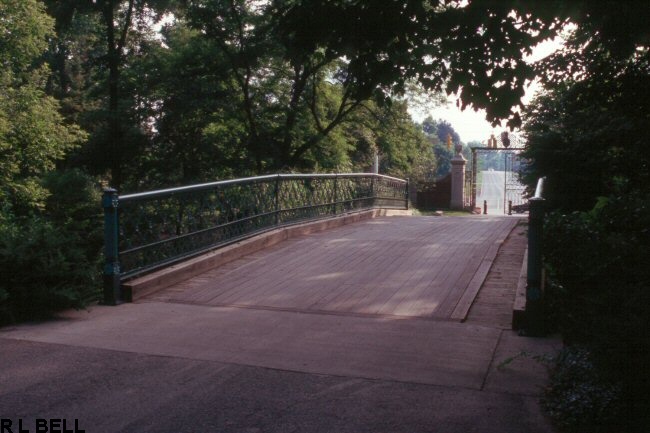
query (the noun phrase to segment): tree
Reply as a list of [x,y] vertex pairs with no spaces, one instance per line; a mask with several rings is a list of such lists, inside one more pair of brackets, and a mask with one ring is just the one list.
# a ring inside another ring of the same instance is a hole
[[0,20],[0,57],[3,68],[0,77],[0,190],[0,196],[13,213],[25,214],[42,207],[48,191],[38,182],[40,177],[55,168],[56,161],[61,160],[69,150],[79,145],[85,137],[76,125],[66,125],[58,111],[59,105],[55,99],[44,94],[44,86],[49,70],[39,61],[47,46],[47,39],[52,36],[52,20],[45,12],[43,6],[35,0],[6,0],[0,6],[0,13],[7,19]]
[[[189,28],[180,20],[162,31],[164,45],[152,51],[135,70],[152,71],[145,82],[140,83],[146,99],[157,101],[151,115],[155,125],[152,143],[142,162],[140,179],[151,184],[188,183],[251,173],[255,158],[244,144],[246,121],[244,113],[233,109],[232,101],[241,101],[236,81],[228,72],[228,61],[213,40],[204,38],[198,31]],[[338,127],[304,153],[303,162],[317,171],[335,171],[368,170],[375,152],[382,154],[382,172],[398,175],[410,173],[410,164],[417,160],[418,171],[421,177],[434,166],[430,150],[423,146],[423,141],[408,115],[405,101],[381,106],[367,100],[353,113],[345,118]],[[336,83],[321,82],[320,98],[309,109],[324,113],[336,109],[341,96],[341,87]],[[310,113],[303,109],[297,119],[300,127],[295,138],[298,142],[316,130]],[[277,115],[274,104],[257,110],[256,123],[270,122],[269,118]],[[279,83],[269,83],[268,94],[280,95],[283,91]]]
[[[59,0],[46,0],[58,36],[50,49],[50,93],[63,101],[64,113],[91,133],[89,143],[76,154],[73,165],[82,165],[95,173],[113,176],[113,185],[139,180],[137,173],[153,146],[153,139],[165,137],[151,129],[151,116],[159,113],[155,92],[142,88],[153,70],[140,69],[142,59],[158,42],[150,27],[164,13],[173,11],[178,23],[191,25],[197,32],[193,37],[211,41],[211,51],[223,82],[217,85],[228,106],[221,116],[228,125],[227,129],[212,121],[211,136],[218,139],[225,130],[240,131],[235,153],[224,159],[249,171],[258,172],[315,168],[313,154],[322,154],[325,141],[364,103],[371,100],[379,106],[400,95],[415,81],[429,91],[460,91],[462,106],[486,107],[491,120],[507,117],[518,103],[525,82],[536,71],[521,58],[536,42],[553,35],[568,18],[593,23],[607,33],[613,19],[593,17],[604,8],[581,0],[575,7],[559,1],[541,5],[536,2],[473,0],[469,2],[403,1],[377,7],[370,1],[280,0],[261,2],[250,0]],[[641,21],[624,5],[625,15],[636,25]],[[643,40],[644,31],[635,27],[631,39]],[[175,150],[181,146],[177,136]]]
[[352,159],[354,171],[367,171],[371,166],[376,153],[379,157],[379,169],[380,173],[409,179],[415,182],[433,181],[436,165],[436,161],[431,146],[419,126],[413,122],[407,110],[407,105],[405,101],[401,101],[380,107],[372,103],[363,103],[362,109],[350,116],[343,124],[341,128],[344,134],[344,140],[352,144],[351,148],[353,153]]
[[[96,199],[89,178],[73,174],[67,177],[59,177],[55,171],[56,163],[64,158],[66,153],[83,142],[85,135],[76,125],[65,122],[59,111],[59,103],[45,92],[49,69],[43,62],[43,55],[53,34],[53,21],[45,12],[43,5],[35,0],[5,0],[0,5],[0,60],[2,67],[0,74],[0,276],[0,325],[15,319],[30,319],[39,317],[57,308],[80,306],[93,293],[96,270],[93,266],[99,256],[96,238],[98,223],[88,224],[84,220],[91,205],[91,215],[97,215]],[[70,207],[57,208],[61,196],[74,197]]]
[[[585,13],[578,16],[578,27],[564,49],[547,59],[542,77],[545,89],[526,110],[524,128],[528,141],[525,154],[531,161],[527,182],[532,186],[538,176],[547,176],[544,194],[552,213],[546,218],[544,243],[547,281],[546,303],[551,323],[559,328],[568,347],[560,358],[546,403],[558,421],[569,430],[641,432],[647,430],[649,407],[647,400],[637,398],[650,390],[650,377],[644,367],[650,362],[646,329],[650,326],[648,304],[650,275],[645,264],[650,256],[647,205],[650,195],[648,142],[650,118],[650,50],[647,44],[648,27],[641,28],[639,17],[647,17],[650,7],[647,3],[616,3],[617,13],[605,17],[592,13],[615,5],[611,2],[579,3]],[[598,389],[597,398],[582,398],[581,391]],[[586,372],[576,375],[577,364]]]
[[198,31],[188,28],[183,21],[179,20],[161,30],[162,45],[152,45],[147,54],[132,64],[128,73],[132,80],[139,85],[134,91],[140,94],[144,103],[140,103],[141,117],[151,125],[149,140],[137,162],[140,186],[155,187],[203,182],[220,178],[243,176],[252,173],[251,159],[242,143],[246,136],[243,115],[232,107],[240,95],[233,91],[233,77],[228,73],[227,62],[214,42],[201,37]]
[[422,122],[422,128],[425,133],[430,136],[435,135],[438,139],[439,142],[445,145],[447,144],[448,136],[451,138],[453,144],[462,143],[459,135],[448,121],[442,119],[434,120],[430,115]]
[[[91,138],[80,156],[83,164],[94,172],[110,176],[112,185],[119,187],[128,176],[124,172],[128,165],[137,155],[144,141],[135,111],[137,95],[128,92],[130,83],[125,83],[122,74],[129,61],[141,54],[149,39],[154,37],[151,26],[166,13],[175,10],[176,0],[47,0],[48,8],[56,20],[57,39],[50,50],[50,63],[56,73],[50,79],[50,88],[52,92],[70,103],[71,115],[75,114],[75,108],[86,108],[78,120],[91,132]],[[80,77],[73,77],[75,65],[78,71],[84,69]],[[82,100],[86,107],[78,107]],[[88,98],[95,102],[88,105]],[[79,42],[85,44],[80,50]],[[75,78],[82,80],[75,83]]]
[[[372,100],[380,106],[396,95],[403,94],[409,80],[416,80],[429,91],[438,92],[446,85],[448,91],[460,90],[463,103],[487,108],[491,120],[505,116],[523,93],[524,80],[532,76],[532,68],[522,60],[522,54],[530,51],[530,45],[552,34],[551,20],[529,19],[512,12],[515,2],[474,1],[462,8],[454,2],[439,4],[427,1],[395,2],[377,7],[368,1],[346,2],[277,0],[273,2],[197,0],[189,2],[188,18],[191,25],[220,46],[223,55],[227,58],[240,95],[238,103],[246,123],[246,145],[254,159],[257,171],[309,166],[304,157],[366,101]],[[327,111],[317,109],[333,83],[338,85],[340,93]]]
[[[539,176],[547,176],[547,190],[552,206],[566,211],[591,209],[596,202],[597,197],[642,188],[650,182],[650,164],[647,146],[650,136],[647,126],[650,120],[650,53],[648,49],[638,50],[628,58],[618,58],[603,44],[593,41],[585,48],[585,38],[590,38],[592,34],[579,31],[568,43],[565,50],[548,61],[551,71],[569,63],[583,71],[560,81],[551,75],[544,92],[537,97],[525,114],[526,123],[524,130],[527,135],[528,143],[525,156],[533,160],[526,180],[531,186]],[[578,50],[582,54],[577,58]]]
[[[105,26],[106,56],[106,65],[108,69],[108,77],[107,84],[108,90],[107,119],[108,127],[106,136],[105,151],[104,155],[109,163],[112,185],[119,189],[123,181],[123,175],[122,170],[127,151],[123,143],[124,135],[121,112],[119,112],[120,96],[120,82],[121,68],[124,62],[125,51],[127,47],[127,40],[131,27],[136,4],[135,0],[129,0],[125,7],[120,9],[123,4],[122,0],[100,0],[96,5],[100,9]],[[139,10],[144,11],[146,6],[146,2],[138,2]]]
[[[451,159],[454,157],[455,151],[454,145],[459,143],[463,145],[463,153],[466,154],[468,149],[461,140],[459,135],[448,121],[441,119],[435,120],[429,115],[423,122],[421,127],[431,145],[437,164],[437,168],[434,176],[438,178],[445,176],[451,172]],[[448,137],[451,137],[451,148],[448,148]]]

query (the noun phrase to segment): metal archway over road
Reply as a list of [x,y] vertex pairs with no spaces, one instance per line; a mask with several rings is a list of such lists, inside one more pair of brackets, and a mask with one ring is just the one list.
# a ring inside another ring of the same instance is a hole
[[525,187],[520,181],[519,175],[526,163],[520,155],[523,148],[523,142],[517,138],[512,140],[509,147],[500,147],[495,144],[491,147],[478,147],[472,148],[471,165],[471,170],[468,174],[470,178],[469,182],[471,202],[471,208],[482,207],[485,202],[489,213],[508,213],[509,203],[516,209],[525,205]]

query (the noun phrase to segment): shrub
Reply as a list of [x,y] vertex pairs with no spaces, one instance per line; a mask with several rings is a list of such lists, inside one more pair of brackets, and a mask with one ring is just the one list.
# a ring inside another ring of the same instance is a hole
[[52,192],[42,213],[20,216],[12,215],[8,209],[3,209],[0,223],[0,323],[47,318],[55,310],[72,307],[79,308],[96,299],[99,292],[99,265],[101,245],[101,217],[97,192],[92,188],[92,181],[79,171],[49,174],[43,185]]
[[563,350],[557,358],[555,367],[552,371],[550,386],[543,398],[542,403],[545,409],[554,420],[557,426],[565,431],[578,433],[582,432],[601,433],[619,431],[622,414],[620,398],[621,393],[619,388],[602,377],[594,364],[589,351],[583,346],[572,346]]
[[[650,333],[650,271],[647,265],[650,261],[650,215],[647,210],[649,194],[637,192],[602,198],[590,212],[577,212],[567,215],[551,214],[547,222],[545,248],[549,279],[546,298],[549,315],[557,326],[569,346],[579,345],[587,348],[599,380],[616,385],[625,416],[629,421],[625,428],[617,431],[643,431],[648,424],[650,405],[647,398],[638,398],[650,392]],[[581,382],[588,387],[588,380],[578,375],[575,379],[575,387]]]

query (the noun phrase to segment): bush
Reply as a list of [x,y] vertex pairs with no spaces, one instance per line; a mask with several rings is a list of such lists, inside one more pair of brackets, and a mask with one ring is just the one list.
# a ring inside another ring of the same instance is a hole
[[13,215],[5,208],[0,222],[0,324],[23,320],[44,319],[60,308],[79,308],[98,298],[99,290],[101,238],[101,217],[98,194],[93,188],[92,181],[80,172],[52,173],[44,181],[44,186],[51,191],[44,213],[19,216]]
[[[650,261],[650,214],[647,208],[650,194],[637,192],[602,198],[590,212],[577,212],[567,215],[551,214],[546,225],[545,250],[549,279],[546,296],[548,313],[552,321],[556,324],[569,346],[578,345],[588,348],[589,358],[602,381],[616,385],[625,416],[629,421],[625,428],[617,431],[643,431],[648,424],[650,405],[647,398],[638,398],[650,394],[650,332],[650,270],[647,265]],[[588,380],[576,375],[575,381],[588,387]]]
[[558,427],[565,431],[575,433],[585,432],[594,433],[602,433],[620,431],[620,422],[623,414],[620,403],[620,389],[614,384],[610,383],[600,375],[593,362],[589,351],[584,346],[572,346],[560,352],[551,376],[551,384],[542,401],[543,406],[555,422]]

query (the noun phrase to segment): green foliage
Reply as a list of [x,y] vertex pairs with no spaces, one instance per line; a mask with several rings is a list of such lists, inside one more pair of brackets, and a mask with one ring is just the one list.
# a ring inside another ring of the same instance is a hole
[[437,136],[439,143],[446,145],[449,136],[451,139],[453,144],[461,143],[461,139],[459,135],[450,123],[443,119],[434,120],[430,115],[423,121],[422,128],[425,133],[430,136]]
[[[463,145],[463,154],[468,160],[470,156],[469,151],[469,147],[462,143],[459,135],[448,121],[441,119],[435,120],[429,116],[423,122],[421,126],[422,130],[426,136],[432,148],[436,163],[436,167],[433,178],[440,178],[448,175],[451,171],[451,160],[454,156],[455,152],[455,144],[459,143]],[[448,137],[451,137],[452,145],[449,149],[447,145]]]
[[[325,59],[345,57],[348,61],[341,74],[352,84],[351,96],[359,100],[374,96],[378,102],[403,92],[409,80],[417,80],[427,91],[440,91],[445,84],[447,92],[460,91],[462,106],[485,107],[490,120],[506,116],[522,95],[525,78],[532,76],[533,69],[523,61],[522,53],[530,51],[531,45],[553,34],[556,29],[551,24],[556,18],[548,10],[514,1],[501,2],[474,0],[462,6],[455,2],[406,1],[383,4],[380,8],[367,1],[353,2],[334,2],[322,0],[313,0],[304,2],[284,1],[270,2],[270,13],[276,17],[281,42],[288,50],[289,59],[301,62],[316,52],[322,52]],[[540,13],[531,16],[532,11]]]
[[[336,129],[371,101],[381,109],[405,93],[413,82],[432,92],[460,90],[463,103],[487,108],[491,120],[506,116],[512,106],[517,105],[526,77],[531,78],[532,68],[523,61],[522,53],[530,50],[529,45],[554,33],[549,16],[544,19],[518,17],[517,2],[507,2],[502,6],[492,2],[476,0],[463,7],[453,3],[438,4],[426,1],[395,2],[376,9],[370,2],[335,2],[316,0],[301,2],[281,0],[269,2],[203,0],[189,3],[184,19],[191,28],[198,30],[197,36],[213,47],[214,58],[222,59],[221,67],[233,79],[228,83],[237,94],[228,93],[231,113],[236,109],[247,133],[241,143],[245,151],[244,158],[251,158],[257,172],[332,166],[332,158],[346,153]],[[317,156],[325,160],[314,161]]]
[[93,296],[92,287],[84,286],[93,279],[89,273],[94,273],[97,269],[85,267],[85,257],[80,249],[70,248],[70,239],[52,224],[33,216],[22,224],[12,224],[3,226],[0,230],[0,270],[2,278],[0,293],[4,294],[0,307],[3,324],[11,321],[46,318],[52,311],[67,307],[80,307]]
[[[406,103],[398,102],[381,106],[367,100],[341,118],[326,133],[320,128],[327,129],[322,123],[336,115],[345,96],[341,85],[325,78],[336,69],[324,68],[319,76],[309,84],[317,94],[307,107],[304,100],[291,109],[291,79],[282,72],[283,64],[278,59],[275,76],[267,74],[249,85],[251,92],[261,92],[262,100],[251,94],[254,105],[254,126],[246,115],[246,99],[237,91],[240,84],[225,50],[214,40],[178,21],[163,30],[165,47],[154,48],[135,65],[134,71],[149,78],[139,88],[148,100],[157,101],[146,114],[156,120],[153,138],[139,160],[138,188],[197,182],[252,174],[270,170],[278,164],[283,163],[277,170],[284,171],[302,170],[331,172],[364,171],[369,169],[375,151],[381,154],[381,172],[402,176],[424,177],[436,163],[408,115]],[[301,149],[300,161],[292,165],[287,163],[287,153],[281,149],[286,144],[293,150]],[[292,117],[292,128],[287,123],[288,117]]]
[[0,322],[38,318],[58,308],[81,305],[94,293],[97,274],[96,264],[98,256],[96,230],[100,226],[96,220],[91,222],[91,215],[97,215],[97,197],[93,195],[88,178],[75,172],[59,176],[53,173],[57,162],[62,160],[68,151],[81,144],[85,136],[77,126],[65,122],[59,111],[59,102],[44,92],[48,68],[39,64],[41,55],[47,47],[47,38],[52,35],[52,21],[45,13],[41,3],[30,1],[4,1],[0,7],[3,16],[0,23],[0,52],[4,67],[0,79],[0,211]]
[[[356,167],[354,151],[344,140],[343,124],[369,104],[383,110],[415,84],[430,92],[461,90],[463,103],[487,108],[491,119],[505,116],[518,101],[524,81],[533,71],[521,58],[531,44],[553,34],[555,17],[545,11],[536,18],[528,15],[541,9],[511,1],[502,3],[474,0],[462,7],[452,2],[407,1],[376,8],[369,2],[346,2],[277,0],[272,2],[203,0],[190,2],[169,0],[46,0],[57,32],[47,57],[54,73],[47,79],[49,92],[61,99],[68,119],[77,122],[91,135],[87,143],[68,158],[71,165],[84,167],[94,174],[111,178],[113,185],[131,190],[222,177],[288,170],[306,171]],[[150,25],[170,11],[175,18],[157,35]],[[401,158],[401,173],[406,161],[426,158],[418,163],[420,168],[433,161],[427,153],[419,153],[417,158]]]
[[0,323],[4,324],[12,321],[45,318],[58,309],[73,307],[78,308],[97,298],[100,272],[99,262],[102,240],[102,228],[98,194],[89,178],[77,171],[63,173],[48,174],[43,186],[50,192],[44,212],[20,218],[3,211],[0,221],[0,307]]
[[418,126],[411,119],[407,111],[406,103],[397,101],[389,105],[380,107],[375,104],[369,103],[364,104],[360,112],[351,116],[349,120],[344,123],[343,128],[346,140],[353,145],[354,154],[352,158],[355,166],[355,171],[366,171],[371,167],[375,152],[379,155],[379,169],[380,173],[409,179],[414,182],[421,182],[433,180],[436,164],[436,159],[428,142]]
[[582,346],[572,346],[562,350],[557,358],[552,372],[550,385],[543,398],[542,403],[545,409],[553,419],[556,425],[564,431],[574,433],[606,433],[614,431],[621,431],[625,422],[625,415],[620,402],[620,388],[603,377],[594,364],[589,350]]
[[21,73],[31,66],[35,59],[39,57],[47,47],[47,39],[53,35],[53,19],[45,13],[44,5],[38,0],[3,0],[0,4],[0,14],[3,18],[0,22],[0,64],[2,68],[3,81],[6,73]]
[[53,169],[57,160],[62,160],[66,152],[80,144],[85,135],[76,126],[64,124],[62,116],[58,112],[58,102],[51,97],[46,96],[39,86],[37,71],[31,76],[34,81],[19,85],[0,85],[0,119],[5,118],[5,121],[0,123],[0,148],[4,157],[0,161],[0,180],[1,178],[0,196],[11,202],[17,212],[21,213],[42,206],[47,193],[38,183],[38,177]]
[[647,265],[650,258],[650,214],[647,206],[650,194],[628,191],[624,194],[603,199],[589,212],[576,212],[568,215],[552,214],[549,218],[546,229],[545,253],[549,268],[549,286],[547,292],[548,313],[563,335],[567,343],[586,345],[600,377],[620,388],[620,399],[630,423],[629,431],[642,431],[641,427],[648,424],[649,403],[636,397],[650,393],[650,376],[646,367],[650,362],[650,335],[646,332],[650,327],[650,270]]
[[146,103],[139,106],[137,117],[152,119],[155,130],[149,133],[141,153],[134,155],[134,167],[138,173],[137,179],[127,183],[126,188],[138,189],[187,184],[251,174],[253,162],[245,146],[246,132],[244,121],[233,105],[239,96],[232,89],[232,78],[228,75],[223,56],[213,42],[201,37],[199,33],[180,21],[163,29],[162,34],[165,47],[151,45],[147,54],[133,61],[130,69],[125,75],[134,83],[132,92],[137,92]]
[[[650,404],[638,397],[650,393],[650,376],[648,372],[650,339],[650,273],[647,264],[650,260],[650,219],[647,209],[650,192],[649,130],[650,50],[640,42],[647,30],[634,29],[635,18],[630,17],[629,34],[614,36],[628,27],[611,22],[610,17],[599,18],[582,16],[578,21],[579,27],[561,51],[542,62],[544,90],[525,112],[525,129],[528,140],[525,156],[532,160],[525,180],[532,190],[538,177],[546,176],[545,191],[548,207],[553,210],[546,223],[545,258],[548,265],[547,312],[551,322],[562,332],[570,352],[555,372],[547,406],[560,425],[569,431],[591,432],[598,431],[643,432],[649,424]],[[617,19],[650,9],[646,3],[635,12],[625,3]],[[581,7],[594,10],[602,7],[595,3]]]
[[3,68],[0,78],[0,161],[0,198],[15,212],[22,214],[41,208],[48,193],[39,183],[38,177],[53,169],[56,161],[62,159],[67,151],[80,144],[85,135],[75,126],[65,124],[58,110],[58,102],[44,93],[44,86],[48,72],[47,68],[38,64],[41,55],[47,47],[47,38],[51,36],[53,20],[44,12],[43,4],[30,0],[4,2],[0,7],[5,18],[0,21],[0,52]]
[[[486,107],[491,121],[508,115],[519,102],[526,79],[532,77],[533,68],[522,59],[534,44],[554,34],[568,16],[579,22],[591,20],[582,12],[600,9],[583,1],[572,7],[557,1],[551,7],[533,2],[474,0],[465,3],[418,1],[397,2],[377,8],[369,1],[349,2],[276,0],[271,2],[201,0],[183,3],[175,0],[45,0],[54,19],[57,38],[52,40],[47,58],[54,73],[48,79],[48,91],[62,101],[68,119],[78,123],[91,135],[84,147],[70,156],[70,163],[132,189],[213,177],[279,171],[325,169],[354,166],[354,160],[345,160],[349,145],[342,141],[341,125],[370,101],[382,107],[406,92],[414,82],[427,91],[460,91],[463,106]],[[152,24],[167,13],[175,18],[159,35],[152,31]],[[595,24],[611,30],[610,20],[604,18]],[[641,38],[644,33],[635,27],[632,38]]]
[[525,114],[525,130],[528,141],[525,156],[533,161],[525,180],[532,187],[540,176],[547,176],[546,189],[551,207],[566,211],[591,209],[598,196],[607,196],[624,184],[626,188],[645,189],[650,183],[650,161],[647,146],[650,141],[650,130],[647,126],[650,119],[650,49],[641,49],[628,58],[617,58],[599,41],[591,41],[586,49],[580,49],[589,35],[579,32],[569,41],[565,52],[549,60],[549,69],[575,62],[586,62],[585,70],[574,77],[548,83],[546,91],[537,97]]

